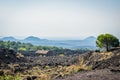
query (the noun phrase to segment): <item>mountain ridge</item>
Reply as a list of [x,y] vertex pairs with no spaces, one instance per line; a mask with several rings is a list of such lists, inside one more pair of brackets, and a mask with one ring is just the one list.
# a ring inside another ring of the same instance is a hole
[[85,48],[89,48],[94,49],[96,48],[96,43],[95,45],[96,38],[94,36],[90,36],[84,39],[78,40],[56,40],[42,39],[38,37],[33,36],[29,36],[21,40],[15,38],[11,36],[9,37],[4,37],[1,39],[0,40],[7,41],[19,41],[25,43],[30,43],[34,45],[49,46],[53,46],[66,48],[71,49]]
[[7,36],[9,37],[4,37],[0,39],[0,40],[7,41],[14,41],[19,40],[11,36]]

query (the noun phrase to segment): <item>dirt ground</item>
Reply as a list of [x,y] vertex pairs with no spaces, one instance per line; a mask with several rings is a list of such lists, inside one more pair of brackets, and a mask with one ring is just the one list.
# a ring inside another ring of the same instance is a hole
[[83,72],[80,72],[71,76],[67,76],[63,78],[59,79],[61,78],[57,79],[54,80],[120,80],[120,72],[118,71],[112,71],[108,69],[102,69],[100,70],[95,70]]

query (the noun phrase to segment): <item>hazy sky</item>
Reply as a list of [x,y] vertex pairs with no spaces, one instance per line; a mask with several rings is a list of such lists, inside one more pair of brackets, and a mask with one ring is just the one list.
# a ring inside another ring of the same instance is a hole
[[96,36],[102,33],[110,33],[120,38],[120,0],[0,0],[0,36],[29,36],[31,35],[39,37],[55,37],[62,38],[60,37],[69,38],[83,38],[89,36]]

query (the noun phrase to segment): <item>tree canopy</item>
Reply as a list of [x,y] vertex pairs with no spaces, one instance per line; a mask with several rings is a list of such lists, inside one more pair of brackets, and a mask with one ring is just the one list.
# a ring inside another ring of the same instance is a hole
[[111,34],[102,34],[98,36],[97,39],[96,43],[97,47],[99,47],[101,49],[106,49],[104,50],[108,51],[114,47],[118,47],[119,45],[119,39]]

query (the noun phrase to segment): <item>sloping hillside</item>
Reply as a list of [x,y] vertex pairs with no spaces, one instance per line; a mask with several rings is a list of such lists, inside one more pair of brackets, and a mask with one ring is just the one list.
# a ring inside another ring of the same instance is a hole
[[83,61],[86,66],[92,66],[91,70],[84,71],[80,71],[77,73],[71,76],[66,76],[63,78],[55,79],[58,80],[120,80],[120,49],[116,49],[118,50],[114,50],[110,52],[104,52],[100,53],[96,52],[93,53],[80,55],[80,61]]

